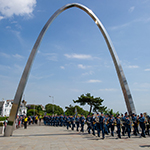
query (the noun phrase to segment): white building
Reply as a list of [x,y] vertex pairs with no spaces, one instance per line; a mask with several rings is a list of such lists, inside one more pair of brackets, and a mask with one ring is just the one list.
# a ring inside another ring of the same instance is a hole
[[[7,101],[4,100],[2,101],[0,101],[0,116],[7,116],[8,117],[10,113],[12,107],[13,101],[14,100],[5,100]],[[26,115],[27,113],[27,108],[26,108],[24,103],[23,103],[21,104],[20,105],[20,106],[18,110],[18,114],[16,115]]]

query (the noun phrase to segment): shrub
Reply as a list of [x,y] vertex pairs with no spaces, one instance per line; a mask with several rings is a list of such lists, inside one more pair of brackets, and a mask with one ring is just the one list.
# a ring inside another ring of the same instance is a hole
[[0,122],[0,126],[3,126],[4,125],[3,122]]

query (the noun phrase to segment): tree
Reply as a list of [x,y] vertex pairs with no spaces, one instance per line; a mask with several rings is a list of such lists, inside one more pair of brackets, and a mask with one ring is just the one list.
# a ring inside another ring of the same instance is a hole
[[27,112],[27,116],[32,116],[38,114],[38,111],[35,109],[28,109]]
[[[59,115],[63,114],[64,113],[63,109],[59,106],[51,104],[47,104],[46,106],[45,104],[45,109],[47,113],[54,114],[52,113]],[[54,113],[53,111],[54,108]]]
[[93,98],[95,97],[90,95],[92,94],[88,93],[86,95],[82,94],[79,98],[78,96],[78,100],[73,100],[74,103],[80,103],[80,105],[85,106],[83,105],[88,104],[90,107],[89,114],[91,114],[91,111],[96,112],[101,112],[105,110],[106,110],[107,107],[103,106],[101,106],[103,101],[105,101],[99,97]]
[[36,105],[35,107],[39,114],[40,111],[42,111],[42,109],[41,105]]
[[65,109],[66,109],[65,113],[67,116],[70,115],[75,115],[75,107],[77,109],[77,113],[80,114],[84,114],[82,115],[87,116],[88,115],[88,111],[87,111],[80,107],[76,105],[77,106],[68,105],[70,106],[66,106]]
[[120,115],[119,111],[115,112],[114,113],[113,109],[109,109],[109,108],[104,111],[105,114],[114,115],[116,117],[119,113]]

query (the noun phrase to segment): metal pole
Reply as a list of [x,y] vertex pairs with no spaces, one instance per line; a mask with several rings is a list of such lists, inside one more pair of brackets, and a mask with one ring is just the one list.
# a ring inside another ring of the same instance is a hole
[[54,115],[54,96],[48,96],[52,98],[53,111],[53,117]]

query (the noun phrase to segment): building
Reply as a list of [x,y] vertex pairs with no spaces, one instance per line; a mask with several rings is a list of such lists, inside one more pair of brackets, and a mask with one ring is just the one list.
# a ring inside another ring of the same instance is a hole
[[[4,116],[8,117],[10,113],[12,107],[13,101],[14,100],[2,100],[4,101],[0,101],[0,116]],[[20,105],[20,107],[19,107],[17,115],[26,115],[27,113],[27,109],[25,105],[26,105],[26,103],[24,100]]]

